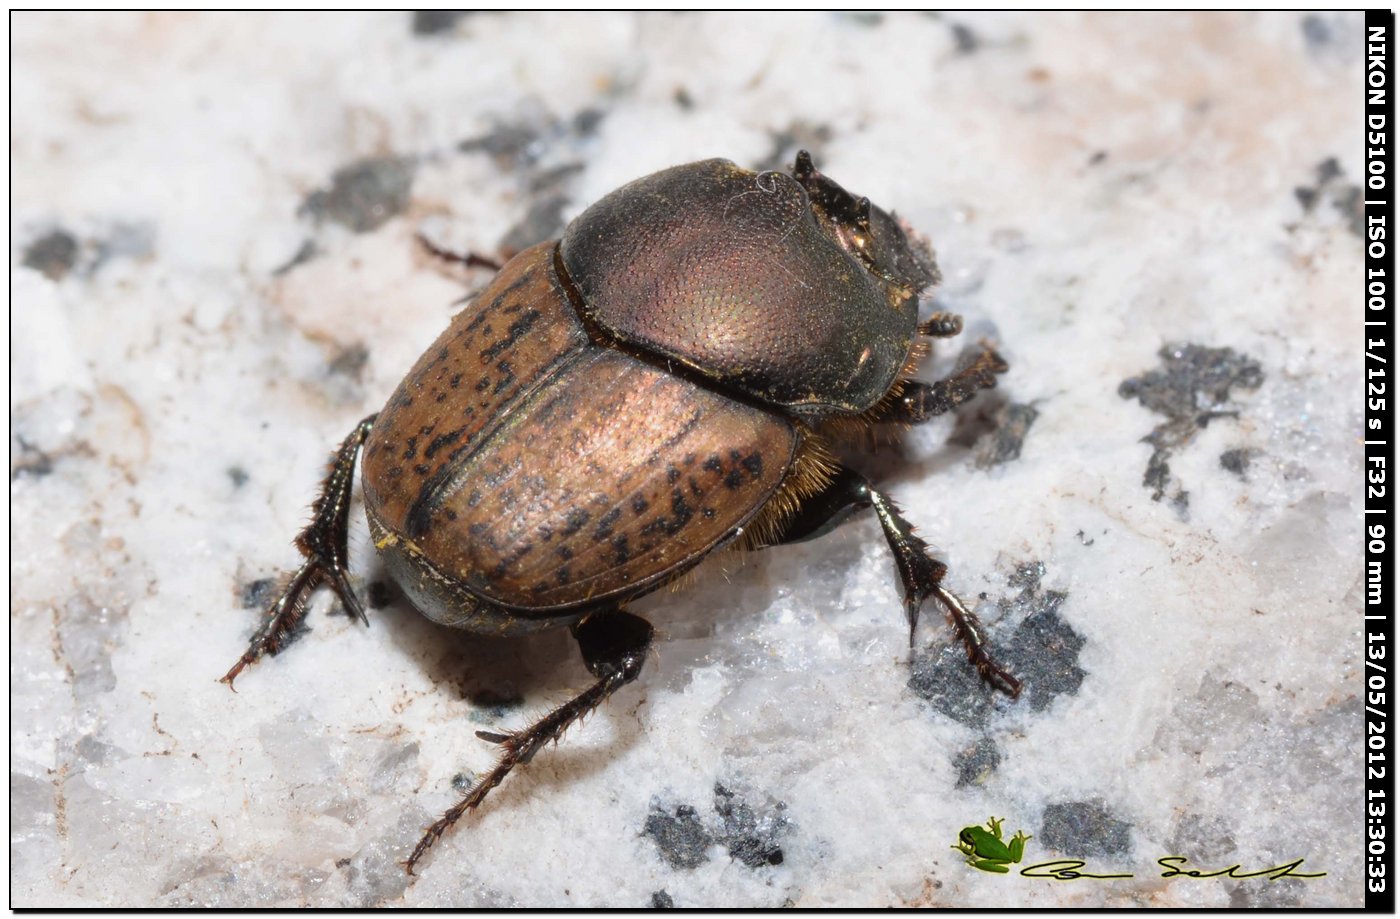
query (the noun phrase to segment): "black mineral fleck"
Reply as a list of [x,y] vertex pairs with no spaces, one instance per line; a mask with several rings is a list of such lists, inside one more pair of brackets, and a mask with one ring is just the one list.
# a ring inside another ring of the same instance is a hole
[[308,239],[303,241],[296,252],[285,262],[271,271],[274,277],[280,277],[290,272],[297,267],[310,261],[320,253],[313,239]]
[[560,117],[535,108],[509,120],[500,120],[486,132],[459,142],[457,149],[464,153],[483,153],[489,156],[498,169],[515,177],[519,184],[521,198],[525,205],[525,214],[503,234],[497,245],[498,251],[508,255],[561,235],[566,223],[564,213],[573,196],[571,187],[584,168],[583,153],[591,137],[596,134],[607,115],[606,109],[589,105],[568,117]]
[[714,809],[721,822],[718,838],[726,847],[732,857],[751,868],[781,864],[785,858],[777,839],[787,830],[788,824],[784,813],[786,806],[781,801],[759,811],[733,791],[718,783],[714,787]]
[[[973,668],[968,666],[966,654],[960,649],[934,643],[916,652],[912,660],[908,686],[915,694],[926,701],[936,711],[962,724],[979,729],[987,727],[998,704],[998,697]],[[1004,648],[993,640],[989,645],[994,657],[1004,662]]]
[[656,808],[647,816],[642,833],[654,840],[661,856],[673,869],[694,869],[709,859],[707,850],[714,840],[703,824],[695,808],[688,805],[678,805],[671,814]]
[[607,109],[589,105],[568,117],[560,117],[533,107],[515,118],[498,120],[487,132],[458,142],[457,149],[462,153],[486,153],[502,172],[522,173],[528,189],[536,192],[552,190],[566,178],[581,171],[582,164],[576,155],[582,144],[597,133],[607,115]]
[[1282,877],[1262,883],[1256,881],[1244,880],[1232,886],[1226,885],[1228,892],[1230,909],[1280,909],[1300,906],[1307,882],[1295,877]]
[[1141,440],[1154,448],[1144,474],[1143,484],[1151,489],[1153,501],[1167,499],[1183,519],[1187,516],[1189,494],[1170,470],[1168,461],[1173,453],[1191,442],[1199,431],[1215,419],[1239,417],[1239,408],[1231,398],[1235,389],[1257,389],[1265,378],[1259,362],[1230,348],[1213,348],[1188,343],[1166,345],[1159,352],[1163,367],[1123,381],[1118,388],[1120,397],[1138,400],[1144,407],[1168,419]]
[[1366,43],[1362,32],[1345,11],[1331,10],[1323,13],[1309,13],[1298,20],[1304,50],[1312,61],[1332,67],[1360,61],[1365,54]]
[[260,578],[246,583],[241,590],[241,605],[246,609],[264,609],[269,605],[276,586],[276,580],[272,578]]
[[693,869],[708,860],[710,845],[722,845],[733,859],[750,868],[756,869],[782,864],[785,856],[780,842],[792,827],[786,813],[786,803],[763,796],[756,800],[722,783],[715,783],[711,814],[703,815],[694,807],[683,804],[673,807],[654,804],[645,821],[642,834],[653,839],[662,858],[675,869]]
[[1243,477],[1250,465],[1253,451],[1246,448],[1239,448],[1225,451],[1220,455],[1219,460],[1221,467],[1239,476]]
[[19,449],[12,458],[11,475],[12,482],[24,477],[41,478],[52,474],[54,467],[54,456],[16,435],[16,445]]
[[484,134],[461,141],[458,145],[458,150],[465,153],[482,152],[492,157],[501,169],[510,170],[528,165],[537,159],[548,128],[533,121],[501,122]]
[[506,252],[518,252],[543,241],[557,238],[562,235],[565,225],[562,213],[570,198],[559,192],[533,201],[524,217],[507,231],[498,244],[500,250]]
[[1059,610],[1068,596],[1064,591],[1044,588],[1041,583],[1047,568],[1038,560],[1016,565],[1007,582],[1017,593],[997,601],[1004,619],[1020,619],[1019,624],[1009,640],[1002,660],[1024,683],[1022,699],[1033,711],[1043,711],[1061,694],[1076,694],[1086,674],[1077,662],[1085,641],[1060,614]]
[[[1035,712],[1046,710],[1059,695],[1076,693],[1087,673],[1077,663],[1085,641],[1058,612],[1068,597],[1065,591],[1044,588],[1041,583],[1047,569],[1039,560],[1015,564],[1006,581],[1013,592],[996,600],[1000,622],[1018,622],[1008,637],[1003,629],[990,633],[989,647],[995,657],[1024,683],[1020,701]],[[986,728],[994,711],[1011,703],[993,691],[967,663],[961,649],[935,643],[914,655],[908,687],[939,712],[972,728]]]
[[316,191],[309,195],[298,212],[317,221],[329,220],[343,225],[357,233],[370,232],[407,209],[417,164],[412,158],[391,156],[361,160],[334,171],[329,189]]
[[978,49],[980,43],[976,34],[970,27],[959,23],[952,23],[951,28],[956,50],[961,54],[972,54]]
[[675,908],[674,901],[668,892],[664,890],[665,889],[653,892],[650,903],[650,908],[655,909],[671,909]]
[[517,252],[541,242],[557,238],[562,235],[566,222],[563,218],[564,211],[571,197],[570,188],[574,178],[584,169],[581,162],[570,162],[551,168],[529,169],[524,175],[527,199],[531,202],[524,217],[513,225],[503,236],[497,246],[501,252]]
[[1168,854],[1182,856],[1198,864],[1213,862],[1232,856],[1237,845],[1232,835],[1230,822],[1224,817],[1210,816],[1194,813],[1186,813],[1181,816],[1168,843],[1170,850]]
[[1001,755],[996,743],[991,737],[985,736],[958,752],[951,761],[958,774],[955,787],[975,786],[984,784],[1001,763]]
[[1051,590],[1043,593],[1036,601],[1043,607],[1025,618],[1013,634],[1002,661],[1022,680],[1024,686],[1022,698],[1032,711],[1041,711],[1049,707],[1057,696],[1077,693],[1087,673],[1078,664],[1078,657],[1086,641],[1058,614],[1058,608],[1067,596],[1064,592]]
[[333,375],[343,376],[358,382],[362,379],[363,372],[368,363],[369,357],[369,350],[364,344],[357,342],[342,348],[330,362],[328,366],[328,372]]
[[71,235],[62,229],[56,229],[32,241],[24,250],[21,261],[24,266],[39,271],[51,280],[58,281],[70,272],[77,262],[79,251],[78,241]]
[[472,14],[473,11],[461,10],[417,10],[412,13],[411,26],[412,34],[419,36],[431,36],[453,31],[458,21]]
[[587,107],[574,114],[570,122],[572,132],[579,137],[590,137],[596,134],[607,114],[604,109],[593,107]]
[[1349,230],[1359,237],[1365,238],[1366,232],[1363,191],[1360,184],[1346,181],[1342,167],[1336,157],[1329,157],[1314,166],[1314,174],[1310,182],[1294,187],[1294,195],[1306,214],[1314,213],[1320,204],[1329,203],[1333,210],[1340,215]]
[[1128,854],[1132,849],[1131,824],[1117,819],[1101,800],[1089,800],[1047,805],[1043,815],[1039,843],[1049,849],[1076,857],[1119,856]]
[[1332,39],[1332,29],[1323,18],[1315,14],[1310,14],[1303,17],[1300,26],[1306,42],[1310,48],[1314,48],[1324,46],[1330,43]]
[[1026,436],[1040,413],[1032,405],[1012,402],[1003,405],[995,411],[992,421],[992,431],[977,442],[974,455],[974,464],[979,468],[985,469],[1019,459]]

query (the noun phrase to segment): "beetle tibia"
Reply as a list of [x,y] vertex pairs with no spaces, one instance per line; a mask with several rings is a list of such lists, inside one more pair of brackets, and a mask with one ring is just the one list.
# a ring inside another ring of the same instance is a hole
[[347,564],[348,522],[356,458],[377,416],[371,415],[360,422],[339,447],[333,457],[319,496],[313,504],[313,519],[297,537],[296,544],[306,559],[269,610],[266,619],[251,639],[248,650],[220,680],[230,686],[242,670],[266,654],[277,654],[295,635],[297,626],[305,616],[308,601],[319,585],[328,584],[351,615],[368,625],[368,620],[349,582]]

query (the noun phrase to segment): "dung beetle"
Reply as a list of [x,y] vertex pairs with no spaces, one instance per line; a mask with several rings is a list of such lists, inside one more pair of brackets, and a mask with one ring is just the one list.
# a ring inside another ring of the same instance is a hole
[[499,762],[426,832],[405,864],[408,872],[441,835],[519,765],[640,673],[654,629],[624,607],[631,601],[671,583],[722,547],[757,549],[821,536],[856,510],[873,507],[897,564],[911,637],[924,600],[937,598],[984,680],[1014,697],[1021,684],[991,658],[974,614],[941,583],[945,570],[890,498],[834,458],[833,445],[868,435],[876,426],[921,424],[992,386],[1007,366],[989,345],[945,380],[929,384],[910,378],[934,339],[959,334],[961,318],[944,312],[919,321],[919,295],[939,279],[931,250],[905,223],[822,175],[802,151],[791,174],[749,171],[720,158],[669,168],[627,184],[585,209],[557,240],[526,249],[507,262],[412,368],[380,412],[362,420],[334,453],[310,522],[295,542],[306,560],[291,577],[242,657],[222,679],[230,684],[243,668],[288,642],[318,586],[329,585],[349,613],[367,623],[346,571],[348,522],[356,457],[363,450],[362,485],[370,531],[387,571],[421,612],[438,623],[478,633],[507,636],[568,627],[596,683],[534,723],[508,734],[476,732],[502,749]]

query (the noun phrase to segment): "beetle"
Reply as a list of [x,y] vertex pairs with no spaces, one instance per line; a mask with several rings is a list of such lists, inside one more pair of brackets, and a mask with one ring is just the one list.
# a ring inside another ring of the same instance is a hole
[[1019,830],[1008,842],[1003,840],[1002,824],[1004,820],[993,817],[987,823],[988,830],[978,826],[965,827],[959,833],[959,843],[951,847],[961,851],[969,865],[983,871],[994,873],[1009,873],[1009,865],[1020,863],[1024,854],[1025,845],[1032,837]]
[[368,621],[349,581],[346,550],[355,464],[362,450],[362,489],[371,535],[386,569],[419,611],[440,624],[479,633],[508,636],[569,627],[596,683],[534,723],[510,733],[475,732],[502,749],[499,763],[428,829],[405,864],[408,873],[436,840],[520,764],[639,674],[654,630],[626,604],[675,581],[719,548],[755,549],[819,537],[856,510],[873,507],[896,561],[912,643],[921,605],[932,596],[943,606],[972,663],[988,683],[1014,697],[1021,683],[992,659],[975,615],[942,584],[945,569],[888,496],[834,457],[832,446],[887,425],[915,425],[948,411],[994,384],[1007,365],[989,344],[946,379],[929,384],[910,377],[931,346],[924,340],[959,334],[961,317],[942,312],[919,321],[920,294],[939,279],[932,250],[907,224],[820,173],[804,150],[790,172],[752,172],[720,158],[669,168],[624,185],[584,210],[557,240],[525,249],[505,264],[411,369],[381,411],[362,420],[338,448],[297,546],[304,557],[241,657],[222,679],[230,685],[244,667],[287,644],[317,587],[327,584],[352,616]]

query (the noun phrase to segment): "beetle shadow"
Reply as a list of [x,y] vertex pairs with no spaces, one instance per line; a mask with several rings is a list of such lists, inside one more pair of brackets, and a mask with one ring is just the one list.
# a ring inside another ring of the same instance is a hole
[[[373,595],[371,616],[380,620],[393,643],[414,662],[434,685],[479,710],[481,727],[519,728],[593,684],[574,638],[565,627],[514,637],[480,635],[436,623],[422,615],[378,563],[365,571]],[[760,616],[775,602],[783,577],[768,573],[782,547],[754,552],[718,553],[691,572],[678,590],[663,588],[626,605],[627,610],[647,620],[655,628],[655,638],[638,685],[657,689],[688,682],[690,668],[713,654],[717,628],[742,627],[744,618]],[[625,688],[620,692],[625,705],[631,696]],[[617,700],[611,700],[602,707],[611,708]]]
[[654,627],[656,635],[643,677],[655,688],[677,689],[688,684],[694,669],[716,659],[722,648],[735,645],[735,633],[746,633],[773,607],[791,571],[792,559],[783,557],[788,547],[774,547],[758,551],[715,553],[685,577],[678,588],[662,588],[628,605],[629,611],[646,619]]
[[374,613],[383,620],[393,643],[416,662],[426,677],[441,689],[494,715],[526,706],[528,696],[557,687],[582,687],[590,678],[568,630],[556,629],[525,636],[504,637],[481,635],[438,624],[421,614],[381,569],[372,573],[380,577],[377,587],[381,594]]
[[[393,642],[419,665],[423,672],[439,689],[447,691],[476,709],[463,729],[513,730],[525,727],[548,711],[577,695],[596,680],[587,670],[572,634],[564,627],[518,637],[482,636],[435,623],[421,614],[399,588],[385,577],[375,587],[379,595],[374,614],[381,619]],[[534,788],[564,786],[575,779],[601,771],[645,731],[645,689],[640,698],[624,690],[603,706],[613,712],[611,739],[579,749],[568,742],[577,725],[563,735],[557,750],[550,749],[546,767],[518,768],[502,786],[491,793],[485,806],[507,808],[522,802]],[[493,745],[482,740],[483,755],[472,757],[483,769],[494,759]],[[371,570],[370,575],[383,577],[383,570]]]

